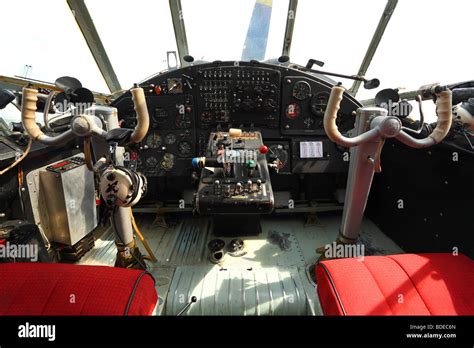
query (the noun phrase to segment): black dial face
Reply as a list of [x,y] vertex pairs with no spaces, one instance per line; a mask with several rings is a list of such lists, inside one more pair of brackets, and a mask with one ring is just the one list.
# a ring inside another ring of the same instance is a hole
[[311,105],[311,110],[314,115],[322,117],[323,116],[327,106],[329,98],[329,93],[327,92],[321,92],[316,94],[312,97],[310,105]]
[[201,121],[205,123],[210,123],[212,121],[213,117],[212,112],[208,111],[203,111],[201,115]]
[[289,154],[287,149],[287,145],[275,144],[274,144],[269,147],[269,150],[267,154],[267,161],[270,163],[274,163],[276,164],[278,169],[284,168],[287,164],[289,159]]
[[176,119],[175,123],[177,127],[181,129],[185,129],[191,127],[191,117],[186,113],[178,113],[176,117]]
[[313,128],[314,123],[315,125],[315,121],[312,117],[308,117],[304,119],[303,122],[305,126],[305,128],[309,129]]
[[162,140],[161,136],[157,133],[156,132],[152,132],[152,133],[148,135],[146,141],[146,145],[150,148],[155,149],[159,147],[162,144]]
[[156,157],[152,156],[151,156],[146,159],[146,164],[148,167],[152,167],[152,168],[157,166],[158,165],[158,161]]
[[167,154],[164,154],[163,158],[160,163],[160,167],[164,170],[167,171],[171,170],[174,166],[174,155],[169,153],[165,153]]
[[175,143],[177,139],[176,138],[175,134],[171,133],[170,133],[165,136],[165,142],[167,145],[171,145]]
[[183,86],[182,79],[180,78],[171,78],[167,80],[168,93],[171,94],[179,94],[183,93]]
[[183,157],[190,156],[192,152],[192,148],[190,143],[186,141],[183,141],[178,144],[178,149],[179,155]]
[[263,106],[266,111],[275,111],[277,104],[275,100],[271,98],[267,98],[263,103]]
[[304,100],[310,97],[311,93],[311,87],[308,82],[304,81],[298,81],[294,85],[292,93],[293,97],[299,100]]
[[154,122],[158,124],[161,124],[166,122],[168,118],[169,115],[167,110],[163,108],[156,108],[155,111],[153,118]]

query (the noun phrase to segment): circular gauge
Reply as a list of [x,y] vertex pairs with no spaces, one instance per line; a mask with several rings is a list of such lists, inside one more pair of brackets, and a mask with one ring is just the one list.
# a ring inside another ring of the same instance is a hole
[[189,128],[191,125],[191,120],[190,116],[185,113],[183,114],[179,114],[176,116],[176,120],[175,123],[178,128],[183,129]]
[[292,103],[288,105],[286,109],[286,117],[290,119],[295,119],[299,116],[300,112],[300,107],[299,105],[295,103]]
[[315,123],[315,121],[312,117],[308,117],[304,119],[303,122],[304,123],[306,128],[308,129],[312,128]]
[[263,108],[267,111],[274,111],[276,109],[277,105],[276,101],[274,99],[270,98],[268,99],[266,99],[263,103]]
[[150,134],[149,134],[146,140],[146,143],[149,148],[154,149],[158,148],[161,144],[162,143],[162,139],[160,135],[158,133],[154,132]]
[[170,94],[179,94],[183,93],[183,88],[182,79],[180,78],[171,78],[167,80],[167,86],[169,95]]
[[164,170],[167,171],[171,170],[174,166],[174,155],[169,153],[166,153],[160,163],[160,167]]
[[269,150],[267,154],[267,162],[272,163],[276,162],[277,164],[277,168],[279,169],[283,168],[287,165],[289,158],[289,154],[287,150],[287,145],[285,146],[281,144],[274,144],[269,146]]
[[183,141],[178,144],[178,151],[180,156],[185,157],[191,155],[192,151],[192,147],[190,143],[186,141]]
[[211,112],[209,111],[203,111],[201,115],[201,121],[205,123],[210,123],[212,120],[213,116]]
[[176,134],[170,133],[165,136],[165,140],[164,140],[167,145],[171,145],[175,143],[177,139],[175,135]]
[[157,158],[153,156],[148,157],[145,161],[148,167],[152,167],[153,168],[157,166],[158,162]]
[[315,94],[311,99],[311,100],[310,104],[312,113],[317,116],[323,116],[327,106],[330,94],[327,92],[322,92]]
[[311,87],[308,82],[304,81],[298,81],[294,85],[292,93],[293,97],[299,100],[304,100],[310,97],[311,93]]
[[168,118],[169,114],[167,110],[163,108],[156,108],[153,117],[153,121],[158,124],[162,124],[166,122]]

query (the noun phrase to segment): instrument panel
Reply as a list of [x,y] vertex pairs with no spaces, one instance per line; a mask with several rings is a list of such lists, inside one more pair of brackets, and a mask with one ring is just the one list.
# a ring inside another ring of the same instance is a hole
[[[139,84],[145,91],[150,117],[150,130],[138,149],[138,169],[148,177],[170,176],[189,176],[193,171],[191,158],[204,155],[211,132],[227,130],[231,128],[260,131],[266,144],[270,145],[270,157],[277,157],[281,166],[277,174],[336,172],[347,172],[347,164],[340,157],[341,150],[326,137],[322,122],[332,83],[320,77],[287,67],[255,62],[214,62],[192,66],[161,73]],[[135,114],[130,92],[126,92],[111,104],[117,108],[123,127],[131,128],[135,127]],[[342,133],[353,128],[355,119],[352,114],[360,105],[354,98],[345,93],[337,122]]]

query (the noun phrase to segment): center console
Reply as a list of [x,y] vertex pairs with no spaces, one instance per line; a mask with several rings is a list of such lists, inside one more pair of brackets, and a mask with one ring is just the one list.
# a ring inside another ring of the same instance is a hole
[[243,132],[238,129],[231,129],[227,132],[211,132],[205,157],[198,157],[193,159],[193,165],[201,171],[199,184],[196,196],[196,210],[201,214],[214,216],[214,232],[218,234],[252,234],[260,232],[259,215],[264,214],[270,214],[274,207],[274,199],[266,156],[268,149],[263,143],[261,133],[257,131],[251,132]]

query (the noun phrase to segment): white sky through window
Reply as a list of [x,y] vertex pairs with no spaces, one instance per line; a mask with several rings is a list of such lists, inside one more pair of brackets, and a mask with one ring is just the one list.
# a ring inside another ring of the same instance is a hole
[[[377,91],[387,87],[413,89],[431,82],[450,83],[474,79],[469,47],[474,0],[400,0],[366,76],[380,78],[381,84],[378,90],[359,90],[358,99],[372,98]],[[68,75],[79,78],[85,87],[100,92],[109,91],[65,0],[17,0],[0,2],[2,39],[2,50],[0,56],[0,75],[24,75],[26,65],[32,66],[27,77],[52,82],[59,76]],[[167,68],[166,51],[177,51],[168,0],[85,0],[122,87],[126,89],[149,76]],[[298,5],[291,52],[291,61],[305,66],[309,57],[324,61],[326,71],[356,74],[386,3],[382,0],[300,0]],[[197,60],[240,60],[255,0],[182,0],[183,12],[190,52]],[[265,59],[276,58],[281,54],[289,0],[274,0]],[[343,80],[345,87],[351,87],[352,81]]]

